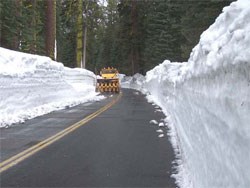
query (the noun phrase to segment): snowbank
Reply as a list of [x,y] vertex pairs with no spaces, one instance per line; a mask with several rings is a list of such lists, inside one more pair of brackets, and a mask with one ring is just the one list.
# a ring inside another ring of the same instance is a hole
[[81,69],[72,69],[64,67],[63,64],[52,61],[51,59],[47,57],[28,54],[13,51],[2,48],[0,48],[0,127],[5,127],[15,123],[23,122],[25,120],[56,110],[61,109],[67,106],[71,106],[92,100],[99,100],[103,97],[97,97],[95,91],[94,83],[95,79],[95,75],[89,71]]
[[176,162],[179,162],[178,173],[174,175],[180,187],[209,188],[225,187],[226,188],[246,188],[250,187],[250,82],[250,0],[239,0],[226,7],[213,25],[201,35],[200,41],[191,53],[190,58],[187,63],[173,63],[166,61],[147,73],[144,82],[138,87],[146,89],[150,94],[149,99],[153,99],[155,103],[162,107],[167,116],[166,120],[171,130],[172,141],[180,159]]
[[138,90],[142,90],[143,84],[145,80],[144,76],[138,73],[137,73],[133,76],[127,76],[123,75],[120,80],[121,84],[121,87],[124,88],[130,88]]

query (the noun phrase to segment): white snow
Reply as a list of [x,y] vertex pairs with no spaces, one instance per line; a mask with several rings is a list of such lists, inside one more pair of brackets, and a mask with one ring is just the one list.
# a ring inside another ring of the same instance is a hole
[[14,123],[19,123],[31,118],[45,114],[55,110],[62,109],[69,106],[73,106],[88,101],[101,100],[104,96],[97,96],[94,85],[95,81],[95,75],[89,71],[81,69],[72,69],[65,67],[60,63],[55,62],[47,57],[22,53],[0,48],[0,127],[7,127]]
[[163,130],[162,129],[158,129],[157,131],[156,129],[156,132],[161,133],[163,133]]
[[157,136],[160,138],[164,137],[164,134],[161,134]]
[[160,127],[164,127],[165,126],[163,122],[161,122],[157,125]]
[[139,90],[141,90],[142,84],[143,83],[145,79],[144,76],[138,73],[136,74],[132,77],[133,76],[128,77],[130,76],[126,76],[124,75],[120,76],[121,86],[123,88],[131,88]]
[[149,124],[150,123],[151,124],[155,124],[155,125],[159,123],[155,120],[150,120]]
[[174,63],[167,60],[147,73],[145,77],[136,75],[135,77],[123,78],[124,83],[123,86],[138,89],[149,95],[146,97],[161,107],[167,117],[166,121],[170,130],[168,134],[171,136],[171,140],[178,158],[176,162],[178,173],[173,175],[181,188],[187,188],[191,187],[198,188],[216,188],[220,187],[227,188],[246,188],[250,187],[250,75],[250,0],[238,0],[237,2],[233,2],[230,6],[223,9],[223,13],[216,19],[215,23],[208,28],[200,37],[200,41],[194,48],[188,61],[183,63]]
[[162,110],[155,110],[155,112],[162,112]]

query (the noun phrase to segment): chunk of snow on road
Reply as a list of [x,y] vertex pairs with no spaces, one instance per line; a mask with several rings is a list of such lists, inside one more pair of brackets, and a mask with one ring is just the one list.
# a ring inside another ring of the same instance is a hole
[[155,120],[150,120],[150,122],[148,123],[153,124],[157,124],[159,123]]
[[134,92],[135,95],[139,95],[141,93],[137,92]]
[[160,109],[156,110],[154,111],[156,112],[162,112],[162,110],[158,110]]
[[164,134],[161,134],[157,136],[160,138],[164,137]]
[[163,130],[162,129],[158,129],[157,131],[156,129],[156,132],[161,133],[163,133]]
[[162,122],[160,122],[158,126],[160,127],[164,127],[166,125]]

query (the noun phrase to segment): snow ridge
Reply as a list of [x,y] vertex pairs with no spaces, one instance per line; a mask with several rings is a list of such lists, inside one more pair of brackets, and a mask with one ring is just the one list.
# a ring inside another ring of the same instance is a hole
[[[166,115],[166,121],[170,130],[169,134],[176,153],[178,158],[176,162],[178,165],[177,169],[178,173],[173,175],[176,179],[179,186],[185,188],[189,187],[200,188],[212,187],[243,188],[250,187],[250,123],[250,22],[250,0],[238,0],[237,2],[233,2],[230,6],[223,9],[223,13],[216,19],[215,23],[208,28],[201,36],[200,41],[195,47],[190,55],[188,62],[180,63],[173,63],[167,60],[147,73],[144,79],[138,75],[134,78],[124,79],[127,86],[132,85],[132,88],[139,89],[148,95],[148,99],[160,106]],[[141,80],[136,80],[139,76]]]
[[47,57],[22,53],[0,48],[0,115],[0,127],[7,127],[14,123],[19,123],[24,121],[50,112],[56,110],[64,108],[67,106],[73,106],[87,101],[103,99],[101,97],[96,96],[94,84],[95,80],[95,75],[89,71],[81,69],[72,69],[64,67],[63,64],[53,61]]

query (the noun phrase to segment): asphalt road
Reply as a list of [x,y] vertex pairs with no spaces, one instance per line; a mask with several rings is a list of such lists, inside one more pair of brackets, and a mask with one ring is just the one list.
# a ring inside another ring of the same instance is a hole
[[[174,171],[173,166],[173,162],[175,158],[173,150],[166,133],[167,129],[162,127],[164,137],[159,137],[158,126],[150,123],[150,119],[159,121],[165,116],[156,107],[148,103],[144,96],[138,92],[133,90],[122,90],[123,94],[121,98],[115,105],[77,129],[39,151],[12,167],[8,169],[0,174],[1,182],[0,187],[167,187],[177,187],[171,175]],[[86,104],[52,113],[26,122],[23,126],[14,126],[13,128],[1,130],[1,160],[3,161],[25,149],[40,142],[48,137],[69,126],[95,111],[117,97],[116,95],[103,101],[90,104]]]

